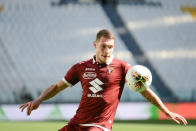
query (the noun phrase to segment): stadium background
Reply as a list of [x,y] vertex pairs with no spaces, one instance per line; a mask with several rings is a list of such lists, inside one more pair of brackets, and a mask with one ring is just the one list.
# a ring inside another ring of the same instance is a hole
[[[45,88],[61,79],[69,68],[75,63],[92,57],[94,53],[93,43],[97,31],[104,28],[110,29],[114,33],[116,42],[114,55],[120,59],[126,61],[132,65],[139,64],[145,65],[152,71],[153,79],[152,88],[170,109],[185,116],[187,119],[192,121],[196,119],[196,68],[195,70],[196,61],[196,0],[0,0],[0,125],[6,121],[32,121],[69,120],[73,115],[77,107],[82,94],[82,90],[79,83],[71,89],[67,89],[48,101],[41,105],[39,109],[33,112],[32,116],[28,117],[18,109],[19,105],[23,103],[36,98]],[[147,102],[137,93],[130,91],[126,86],[116,115],[116,120],[149,120],[147,121],[167,119],[158,109]]]

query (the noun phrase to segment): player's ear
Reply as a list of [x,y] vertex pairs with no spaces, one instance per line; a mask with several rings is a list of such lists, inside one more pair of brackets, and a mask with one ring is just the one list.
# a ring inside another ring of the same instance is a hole
[[94,47],[96,50],[96,44],[97,44],[95,40],[94,42]]

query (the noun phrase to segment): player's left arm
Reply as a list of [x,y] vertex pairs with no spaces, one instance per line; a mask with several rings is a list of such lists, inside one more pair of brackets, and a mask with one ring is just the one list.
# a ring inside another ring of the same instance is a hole
[[172,120],[178,124],[180,124],[180,120],[185,126],[187,123],[187,122],[185,118],[178,114],[173,112],[169,111],[165,105],[163,103],[159,97],[149,88],[148,88],[144,91],[140,92],[141,95],[147,100],[157,107],[167,116]]

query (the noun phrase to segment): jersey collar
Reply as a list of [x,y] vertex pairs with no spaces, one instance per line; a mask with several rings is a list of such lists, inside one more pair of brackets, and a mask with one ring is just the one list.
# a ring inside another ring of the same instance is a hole
[[[112,55],[109,60],[106,64],[106,65],[110,65],[110,64],[112,61],[114,57],[112,56],[114,55]],[[93,64],[94,64],[98,63],[96,61],[96,56],[94,54],[93,59]]]

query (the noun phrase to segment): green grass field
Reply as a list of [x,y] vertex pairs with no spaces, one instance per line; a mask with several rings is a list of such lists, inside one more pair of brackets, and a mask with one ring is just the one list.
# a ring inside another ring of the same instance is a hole
[[[172,124],[162,123],[151,123],[129,122],[115,122],[115,124],[113,126],[113,131],[196,131],[196,126],[195,124],[191,124],[186,126]],[[60,128],[64,126],[67,123],[65,122],[0,122],[0,131],[56,131]]]

